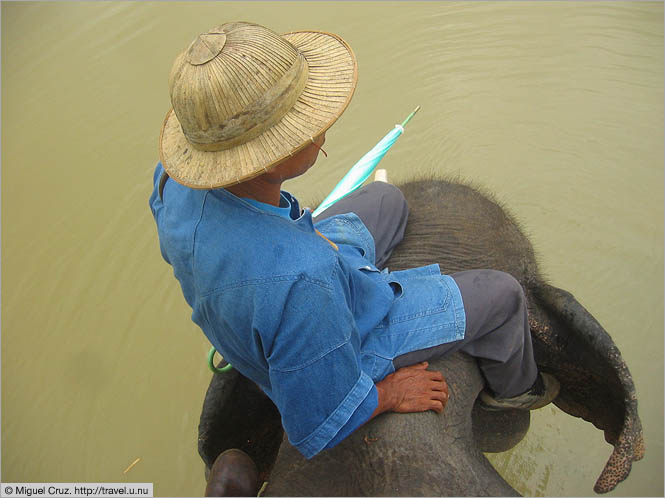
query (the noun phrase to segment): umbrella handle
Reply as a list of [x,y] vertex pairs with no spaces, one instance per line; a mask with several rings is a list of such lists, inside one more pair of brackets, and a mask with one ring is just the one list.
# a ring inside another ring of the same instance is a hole
[[418,111],[419,110],[421,106],[419,104],[414,111],[409,114],[409,116],[401,123],[402,128],[409,122]]

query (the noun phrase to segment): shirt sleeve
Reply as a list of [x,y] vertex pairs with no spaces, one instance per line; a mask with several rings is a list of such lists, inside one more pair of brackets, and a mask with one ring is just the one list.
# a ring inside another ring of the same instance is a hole
[[378,393],[375,384],[368,395],[360,406],[355,411],[347,423],[342,427],[334,438],[328,443],[324,449],[329,449],[335,446],[351,435],[356,430],[366,422],[368,421],[378,405]]
[[347,303],[348,292],[339,280],[332,286],[300,278],[291,288],[282,313],[279,329],[270,348],[266,353],[273,399],[281,413],[283,425],[291,443],[306,457],[310,458],[325,448],[333,446],[350,434],[366,421],[379,404],[374,382],[361,368],[360,342],[351,311]]

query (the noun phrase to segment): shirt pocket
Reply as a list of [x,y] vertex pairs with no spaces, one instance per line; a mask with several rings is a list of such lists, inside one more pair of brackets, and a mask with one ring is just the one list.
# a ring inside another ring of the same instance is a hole
[[387,316],[377,328],[384,328],[391,329],[391,332],[399,333],[397,325],[401,323],[421,319],[433,315],[444,313],[448,310],[452,300],[452,294],[450,288],[442,282],[441,275],[414,276],[404,279],[399,279],[396,271],[392,276],[390,284],[393,289],[398,287],[400,292],[396,292],[396,298],[390,311]]
[[[369,334],[363,344],[363,353],[374,355],[374,362],[372,366],[372,376],[375,380],[380,379],[394,371],[393,359],[405,353],[459,340],[465,337],[465,316],[461,297],[452,277],[427,273],[436,269],[432,268],[417,274],[409,274],[407,278],[398,278],[403,290],[401,297],[395,299],[389,312],[379,325]],[[394,277],[400,277],[399,272],[395,272]]]

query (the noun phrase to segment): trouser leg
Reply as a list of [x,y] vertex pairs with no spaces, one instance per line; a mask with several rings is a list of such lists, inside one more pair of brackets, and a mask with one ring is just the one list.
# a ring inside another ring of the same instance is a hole
[[407,202],[400,190],[392,184],[378,181],[368,184],[345,197],[324,211],[313,220],[317,222],[335,215],[353,212],[359,217],[372,235],[375,243],[375,264],[378,268],[382,269],[392,253],[393,249],[403,238],[409,212]]
[[395,369],[408,365],[432,359],[457,351],[462,351],[476,357],[486,382],[497,398],[506,398],[518,395],[528,390],[534,383],[538,372],[534,358],[528,321],[526,301],[521,285],[509,274],[493,270],[472,270],[451,274],[461,291],[466,317],[465,339],[401,355],[393,361]]

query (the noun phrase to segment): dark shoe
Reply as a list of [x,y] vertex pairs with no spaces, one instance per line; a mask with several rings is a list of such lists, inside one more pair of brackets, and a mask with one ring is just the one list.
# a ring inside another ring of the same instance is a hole
[[205,496],[256,496],[260,486],[258,470],[252,459],[244,452],[239,449],[230,449],[221,453],[215,461],[211,469],[208,478],[208,482],[205,491]]
[[539,373],[536,381],[529,391],[517,396],[509,398],[499,399],[494,398],[490,393],[485,390],[480,393],[480,398],[487,410],[517,409],[526,410],[533,410],[541,408],[553,401],[557,396],[560,389],[560,385],[556,378],[546,373]]

